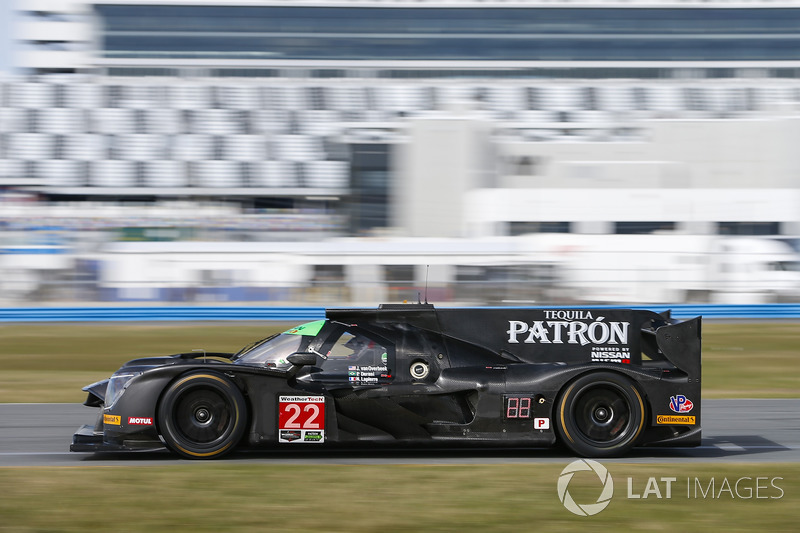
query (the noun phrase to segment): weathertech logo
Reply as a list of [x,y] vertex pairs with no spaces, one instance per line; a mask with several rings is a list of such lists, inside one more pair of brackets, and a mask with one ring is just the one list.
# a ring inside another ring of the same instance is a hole
[[695,425],[695,416],[691,416],[671,415],[658,415],[656,420],[658,425],[659,424],[665,425],[672,424]]
[[148,426],[153,424],[151,417],[128,417],[128,425],[143,425]]

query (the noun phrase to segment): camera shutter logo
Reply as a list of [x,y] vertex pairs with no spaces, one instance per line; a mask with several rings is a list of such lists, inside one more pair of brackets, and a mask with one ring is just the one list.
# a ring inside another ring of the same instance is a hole
[[[597,462],[589,459],[579,459],[567,465],[561,473],[558,480],[557,487],[559,499],[566,509],[575,514],[581,516],[591,516],[597,514],[606,508],[610,502],[613,495],[613,480],[610,474],[604,466]],[[568,490],[568,486],[575,473],[580,471],[592,471],[596,474],[603,485],[602,492],[595,503],[583,504],[576,503],[571,496]]]

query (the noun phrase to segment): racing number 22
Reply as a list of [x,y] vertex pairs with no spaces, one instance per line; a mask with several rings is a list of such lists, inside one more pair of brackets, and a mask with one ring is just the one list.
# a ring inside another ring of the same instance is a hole
[[282,427],[289,429],[320,429],[319,417],[320,415],[320,408],[318,404],[311,403],[307,403],[302,407],[296,403],[287,403],[282,405],[283,409],[281,414],[285,413],[290,416]]
[[325,401],[323,396],[290,396],[286,395],[279,398],[279,429],[284,430],[324,430],[325,410]]
[[285,443],[322,443],[325,439],[325,398],[320,396],[281,395],[279,399],[278,420],[279,425],[278,442]]

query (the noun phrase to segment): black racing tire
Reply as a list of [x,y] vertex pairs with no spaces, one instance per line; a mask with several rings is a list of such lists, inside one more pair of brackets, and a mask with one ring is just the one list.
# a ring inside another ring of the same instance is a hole
[[634,447],[644,428],[645,416],[645,403],[642,395],[633,382],[625,376],[611,372],[593,372],[581,376],[566,386],[558,401],[556,415],[556,427],[561,440],[572,452],[584,457],[599,458],[621,456]]
[[243,395],[236,385],[224,376],[211,372],[197,372],[181,376],[167,388],[163,394],[158,408],[157,419],[159,430],[168,448],[185,458],[198,459],[209,459],[221,457],[234,449],[244,435],[247,421],[247,406]]

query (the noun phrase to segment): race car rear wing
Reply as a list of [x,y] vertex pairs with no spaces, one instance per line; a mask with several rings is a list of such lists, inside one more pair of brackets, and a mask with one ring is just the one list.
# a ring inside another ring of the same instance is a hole
[[645,348],[647,335],[643,336],[643,352],[654,360],[665,359],[684,372],[692,378],[700,379],[701,370],[701,318],[697,317],[686,321],[663,326],[655,330],[655,343],[658,349],[650,351]]

